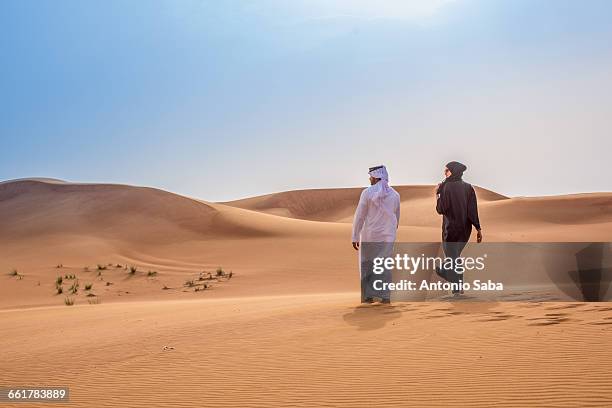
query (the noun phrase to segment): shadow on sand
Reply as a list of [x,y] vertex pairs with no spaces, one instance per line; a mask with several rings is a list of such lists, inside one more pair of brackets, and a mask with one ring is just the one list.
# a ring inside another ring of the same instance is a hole
[[375,330],[383,328],[388,323],[397,319],[404,313],[408,313],[413,314],[414,318],[421,319],[432,319],[444,317],[450,317],[458,315],[472,315],[495,320],[499,320],[507,318],[502,312],[494,311],[497,306],[499,306],[499,302],[486,302],[458,301],[455,298],[453,301],[441,302],[400,302],[389,305],[374,304],[372,305],[361,305],[354,308],[348,313],[343,316],[344,321],[348,324],[356,327],[360,330]]
[[356,306],[352,311],[343,316],[344,321],[350,325],[358,328],[358,330],[374,330],[382,328],[389,322],[400,317],[402,312],[398,306],[394,305],[372,304]]

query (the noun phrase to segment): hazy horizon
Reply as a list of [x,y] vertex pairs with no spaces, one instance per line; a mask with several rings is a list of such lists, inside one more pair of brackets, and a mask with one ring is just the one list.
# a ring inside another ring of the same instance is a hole
[[368,166],[386,164],[393,185],[434,184],[441,180],[444,163],[455,159],[467,164],[466,181],[511,197],[612,191],[608,167],[612,141],[612,50],[611,1],[526,1],[451,0],[399,2],[275,0],[223,2],[203,1],[89,2],[63,1],[7,1],[0,3],[0,40],[4,52],[0,69],[0,139],[0,180],[45,176],[69,181],[144,185],[211,201],[223,201],[288,190],[366,186]]
[[[86,185],[90,184],[113,185],[123,185],[137,187],[153,188],[181,195],[187,197],[218,203],[241,200],[250,198],[284,192],[310,190],[314,190],[364,188],[369,184],[369,182],[362,185],[344,186],[343,187],[329,186],[298,188],[290,188],[285,190],[265,191],[257,194],[232,197],[227,199],[219,200],[211,200],[204,196],[200,196],[183,193],[178,192],[152,185],[134,184],[104,181],[96,181],[96,182],[80,180],[81,181],[67,180],[41,176],[39,177],[25,177],[13,179],[0,180],[0,184],[11,182],[30,180],[43,181],[57,181],[72,184],[81,184]],[[511,195],[498,191],[493,190],[485,186],[474,184],[475,186],[512,198],[548,197],[574,195],[587,194],[608,193],[611,191],[590,191],[563,193],[556,193],[536,195]],[[391,186],[435,186],[435,183],[405,184],[390,183]]]

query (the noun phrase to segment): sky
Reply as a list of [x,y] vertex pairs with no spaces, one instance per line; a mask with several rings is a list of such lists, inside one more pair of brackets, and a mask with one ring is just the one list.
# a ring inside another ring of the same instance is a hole
[[444,164],[454,159],[467,164],[466,181],[513,197],[612,190],[611,162],[612,136],[612,2],[604,0],[376,0],[225,0],[119,0],[4,0],[0,2],[0,180],[30,177],[48,177],[77,182],[104,182],[151,186],[210,201],[222,201],[286,190],[366,186],[368,166],[386,164],[393,184],[433,184],[441,181]]

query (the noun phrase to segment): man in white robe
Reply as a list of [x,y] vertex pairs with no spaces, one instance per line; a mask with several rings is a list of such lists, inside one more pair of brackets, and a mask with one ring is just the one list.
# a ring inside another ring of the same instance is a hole
[[400,195],[388,184],[389,176],[384,165],[369,168],[370,182],[371,186],[365,189],[361,195],[354,219],[352,237],[352,245],[360,254],[360,267],[362,298],[362,303],[372,303],[375,297],[381,298],[383,303],[390,303],[390,292],[386,290],[375,290],[372,283],[378,279],[390,282],[390,272],[384,272],[380,275],[374,274],[372,270],[372,262],[375,257],[382,257],[391,256],[399,222],[400,214]]

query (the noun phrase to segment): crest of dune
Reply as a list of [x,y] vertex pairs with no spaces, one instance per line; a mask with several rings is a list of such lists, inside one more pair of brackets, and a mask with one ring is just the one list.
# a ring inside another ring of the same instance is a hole
[[[340,231],[348,231],[362,188],[322,189],[287,191],[222,203],[212,203],[179,195],[153,188],[111,184],[79,184],[50,179],[22,179],[0,183],[0,241],[28,240],[44,237],[53,237],[60,242],[62,237],[89,236],[143,248],[149,245],[176,244],[180,242],[275,237],[320,237],[333,236]],[[482,223],[487,232],[494,234],[501,240],[505,238],[512,240],[511,233],[537,230],[541,232],[530,236],[537,240],[545,240],[547,230],[558,240],[563,231],[571,230],[566,239],[570,239],[576,233],[585,240],[602,238],[601,230],[612,222],[612,193],[596,193],[546,197],[510,198],[483,188],[476,187]],[[434,211],[434,186],[395,186],[401,197],[401,228],[412,228],[413,240],[427,240],[440,227],[440,218]]]

